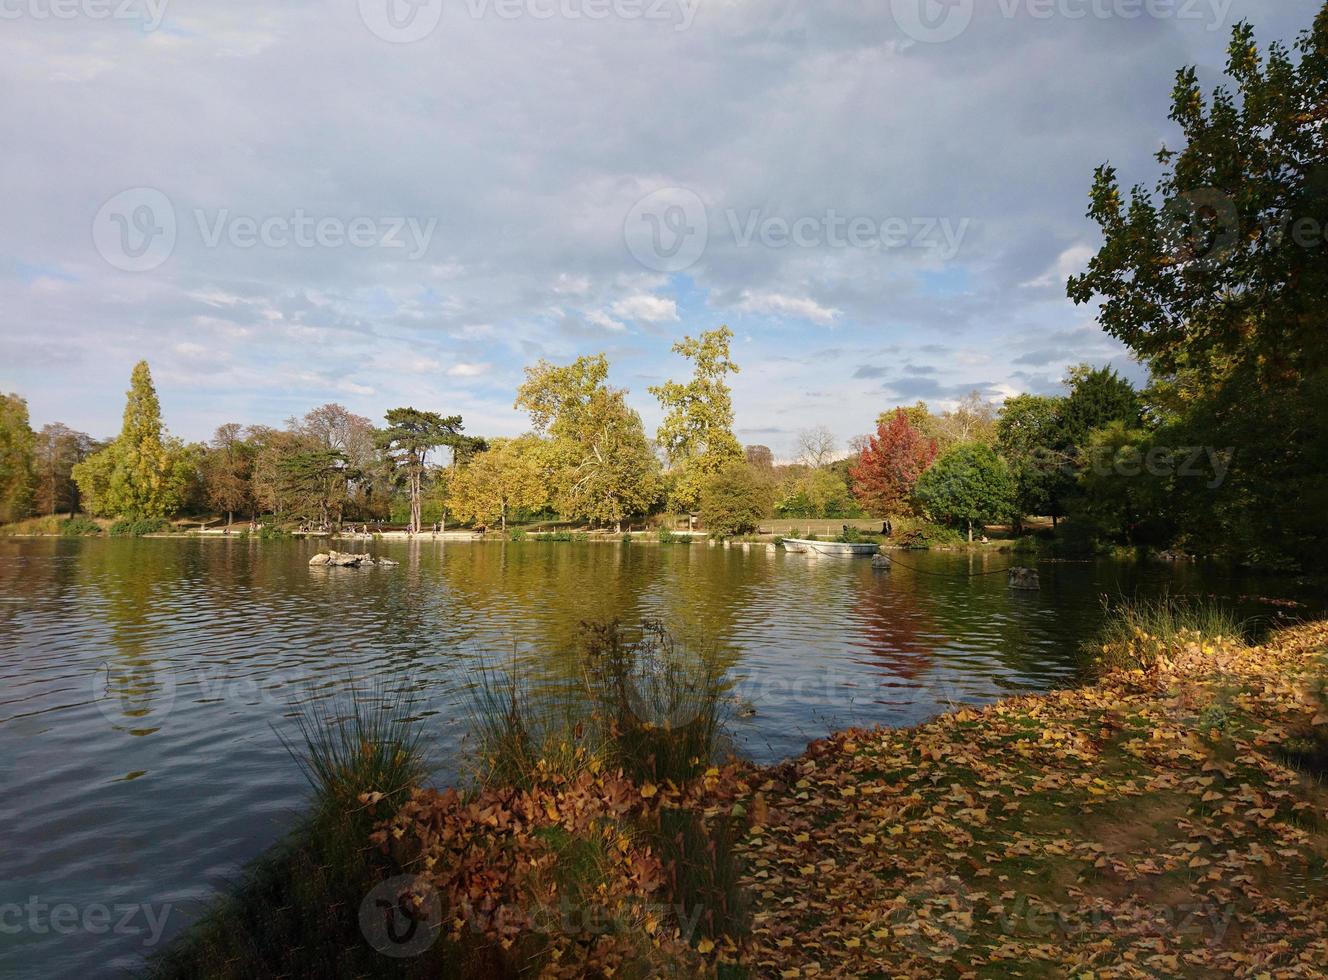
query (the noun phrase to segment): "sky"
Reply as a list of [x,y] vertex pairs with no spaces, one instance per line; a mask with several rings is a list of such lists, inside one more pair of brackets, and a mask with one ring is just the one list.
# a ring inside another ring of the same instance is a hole
[[1209,89],[1219,81],[1232,25],[1248,19],[1262,42],[1291,39],[1312,20],[1320,0],[150,0],[0,0],[0,388],[26,397],[35,427],[57,420],[100,437],[116,432],[132,364],[149,360],[171,432],[204,440],[223,422],[275,424],[332,400],[375,420],[399,404],[462,415],[472,435],[512,435],[529,427],[511,403],[526,365],[602,352],[651,432],[661,416],[647,386],[688,373],[672,343],[726,323],[734,332],[736,435],[791,456],[798,431],[825,425],[845,444],[889,407],[922,399],[941,409],[974,388],[989,398],[1056,391],[1068,365],[1109,363],[1139,382],[1145,373],[1064,291],[1100,242],[1085,214],[1094,167],[1110,161],[1128,185],[1157,179],[1156,151],[1177,135],[1166,117],[1176,68],[1192,63]]

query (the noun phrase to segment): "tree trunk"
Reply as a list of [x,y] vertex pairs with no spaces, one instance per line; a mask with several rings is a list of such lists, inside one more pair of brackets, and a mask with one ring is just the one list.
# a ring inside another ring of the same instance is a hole
[[501,505],[500,516],[500,521],[501,529],[505,534],[506,530],[506,504],[505,502]]
[[967,539],[970,544],[973,542],[973,524],[970,519],[967,523]]

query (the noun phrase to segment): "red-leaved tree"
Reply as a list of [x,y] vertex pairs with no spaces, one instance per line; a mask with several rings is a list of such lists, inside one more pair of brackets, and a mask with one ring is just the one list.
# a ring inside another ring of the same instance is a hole
[[925,438],[909,421],[904,409],[898,409],[889,421],[878,424],[877,432],[862,451],[858,464],[850,469],[854,494],[864,508],[874,515],[882,516],[909,510],[911,493],[918,480],[936,458],[938,450],[936,442]]

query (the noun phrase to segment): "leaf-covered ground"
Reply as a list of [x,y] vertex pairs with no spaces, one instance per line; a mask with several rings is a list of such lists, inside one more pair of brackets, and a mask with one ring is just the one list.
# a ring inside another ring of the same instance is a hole
[[1328,711],[1324,694],[1328,625],[1315,623],[1278,634],[1260,648],[1190,642],[1147,651],[1150,670],[1113,673],[1096,686],[960,710],[912,730],[849,731],[812,745],[800,759],[742,780],[751,790],[739,800],[753,822],[741,846],[743,882],[754,904],[751,931],[738,956],[754,975],[783,977],[832,976],[1322,977],[1328,974]]

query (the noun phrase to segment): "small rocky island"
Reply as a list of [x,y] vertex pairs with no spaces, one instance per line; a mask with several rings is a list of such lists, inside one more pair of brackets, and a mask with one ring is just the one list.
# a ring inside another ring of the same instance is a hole
[[348,567],[355,568],[372,566],[389,567],[399,566],[399,562],[386,558],[380,558],[376,560],[370,555],[364,554],[341,553],[336,551],[332,551],[325,553],[320,553],[312,557],[309,562],[309,566]]

